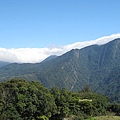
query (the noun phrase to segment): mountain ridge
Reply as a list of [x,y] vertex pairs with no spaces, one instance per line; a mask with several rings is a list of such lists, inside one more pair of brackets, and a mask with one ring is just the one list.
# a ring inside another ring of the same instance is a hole
[[58,57],[55,55],[50,55],[50,56],[43,60],[42,63],[49,61]]
[[[81,41],[66,45],[60,46],[49,47],[41,48],[9,48],[11,49],[5,48],[1,48],[0,51],[0,60],[2,61],[6,60],[4,61],[15,63],[13,62],[22,63],[38,63],[42,61],[46,58],[50,56],[51,55],[55,55],[59,56],[71,50],[72,49],[80,49],[85,47],[88,46],[95,44],[102,45],[107,43],[117,38],[120,38],[120,33],[116,34],[113,34],[109,36],[105,36],[92,40],[85,41]],[[8,57],[9,56],[11,57]]]
[[[86,85],[90,85],[94,91],[101,93],[103,93],[111,97],[115,93],[119,94],[119,86],[117,83],[119,80],[120,74],[120,62],[119,64],[120,58],[120,38],[112,41],[103,45],[93,45],[80,49],[74,49],[54,59],[44,62],[46,63],[42,63],[30,64],[31,63],[25,64],[18,64],[16,63],[5,66],[0,69],[0,79],[1,81],[7,79],[9,79],[15,77],[21,77],[28,80],[33,80],[40,81],[45,87],[49,88],[58,86],[59,88],[66,87],[68,90],[73,91],[79,91]],[[113,81],[112,81],[115,77],[117,79]],[[113,89],[109,90],[111,86]],[[118,96],[117,99],[119,99]]]
[[0,61],[0,68],[9,64],[12,64],[10,62],[2,61]]

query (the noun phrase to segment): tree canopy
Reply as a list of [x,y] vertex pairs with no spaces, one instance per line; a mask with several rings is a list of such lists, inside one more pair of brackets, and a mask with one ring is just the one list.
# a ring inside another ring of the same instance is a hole
[[78,92],[71,92],[64,88],[61,89],[56,87],[51,89],[47,89],[40,84],[39,82],[31,81],[26,81],[23,79],[11,79],[10,81],[4,82],[0,82],[0,120],[61,120],[64,118],[68,117],[72,117],[73,120],[79,120],[93,116],[104,115],[111,111],[116,113],[118,116],[120,113],[119,114],[120,109],[120,105],[118,104],[112,104],[110,103],[108,98],[100,94],[93,93],[91,89],[87,89],[90,87],[86,86],[82,91]]

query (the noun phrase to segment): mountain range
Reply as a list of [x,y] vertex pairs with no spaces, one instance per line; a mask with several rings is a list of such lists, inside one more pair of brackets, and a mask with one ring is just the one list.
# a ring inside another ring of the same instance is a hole
[[113,100],[120,101],[120,49],[120,38],[119,38],[102,45],[93,45],[79,49],[74,49],[60,56],[53,56],[40,63],[22,63],[24,64],[14,63],[5,65],[0,68],[0,81],[3,81],[8,80],[12,78],[23,78],[27,80],[33,80],[40,81],[45,87],[49,88],[56,87],[56,86],[61,88],[65,87],[66,88],[70,91],[80,91],[84,86],[89,85],[92,89],[93,91],[104,94],[108,96]]
[[0,61],[0,68],[6,65],[10,64],[10,62]]

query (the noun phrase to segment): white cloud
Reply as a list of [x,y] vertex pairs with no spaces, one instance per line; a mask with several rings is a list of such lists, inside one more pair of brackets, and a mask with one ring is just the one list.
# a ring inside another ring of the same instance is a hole
[[120,34],[113,34],[109,36],[105,36],[97,39],[96,40],[92,40],[83,42],[79,42],[63,46],[59,47],[47,48],[16,48],[18,49],[12,48],[13,49],[0,48],[0,61],[16,62],[21,63],[33,63],[40,62],[46,58],[47,57],[51,55],[61,55],[68,51],[72,49],[76,49],[76,48],[80,49],[90,45],[96,44],[101,45],[113,40],[117,38],[120,38]]

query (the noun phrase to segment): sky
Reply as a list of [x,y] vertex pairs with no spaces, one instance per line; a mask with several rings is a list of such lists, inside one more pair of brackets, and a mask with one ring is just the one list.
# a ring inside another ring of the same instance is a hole
[[[120,30],[120,13],[119,15],[120,7],[120,0],[62,0],[0,0],[0,61],[19,62],[39,62],[49,56],[53,54],[60,55],[75,47],[76,43],[78,48],[84,47],[83,43],[86,44],[85,46],[89,45],[88,42],[100,39],[104,41],[103,37],[108,35],[111,41],[111,36],[115,38],[119,36]],[[71,46],[68,50],[68,46]],[[78,47],[78,42],[79,44],[80,47]]]

